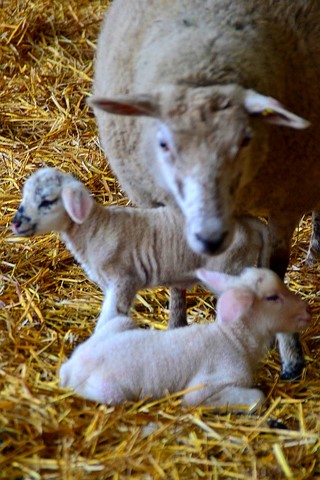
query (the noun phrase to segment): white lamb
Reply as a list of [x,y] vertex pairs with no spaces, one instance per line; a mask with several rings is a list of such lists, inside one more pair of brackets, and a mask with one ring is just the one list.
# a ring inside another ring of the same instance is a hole
[[[119,207],[105,207],[95,202],[93,198],[83,184],[70,175],[53,168],[43,168],[31,175],[24,185],[22,202],[13,218],[13,231],[19,236],[29,236],[54,231],[61,232],[63,241],[92,280],[98,284],[105,294],[102,310],[100,317],[105,322],[118,315],[127,315],[138,290],[159,285],[184,288],[189,287],[197,282],[196,269],[201,267],[234,273],[238,273],[246,266],[250,266],[262,261],[260,257],[268,254],[268,245],[267,230],[264,224],[256,218],[246,217],[239,222],[234,242],[225,254],[214,257],[210,257],[194,253],[188,246],[184,236],[184,220],[180,213],[168,207],[155,209]],[[185,325],[185,312],[178,303],[170,305],[172,311],[170,321],[172,326]]]
[[198,275],[219,297],[217,305],[217,319],[215,323],[195,324],[189,327],[163,331],[138,329],[129,317],[117,317],[107,323],[88,340],[76,348],[71,357],[60,369],[60,378],[62,387],[72,387],[80,396],[107,404],[117,404],[126,400],[136,400],[148,397],[159,398],[168,393],[178,392],[185,389],[193,389],[183,395],[183,402],[192,405],[242,405],[257,408],[265,398],[263,392],[254,387],[254,375],[258,362],[266,352],[272,338],[276,333],[300,331],[309,324],[310,316],[308,305],[287,289],[278,276],[269,269],[247,268],[239,277],[200,269]]

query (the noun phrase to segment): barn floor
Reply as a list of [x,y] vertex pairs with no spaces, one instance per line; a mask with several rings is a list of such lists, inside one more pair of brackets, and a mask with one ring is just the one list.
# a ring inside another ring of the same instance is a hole
[[[94,51],[99,25],[108,2],[95,0],[29,0],[2,0],[0,8],[1,69],[0,84],[0,164],[1,171],[0,288],[2,305],[0,318],[0,478],[7,480],[24,480],[185,479],[320,479],[320,339],[319,332],[320,310],[320,266],[306,267],[304,260],[310,235],[310,219],[303,219],[294,237],[291,266],[286,277],[290,287],[311,303],[314,323],[302,335],[307,362],[302,380],[292,383],[279,380],[279,358],[276,349],[272,350],[259,370],[258,382],[267,395],[267,400],[260,411],[251,415],[232,414],[225,409],[217,413],[207,408],[186,408],[181,406],[179,396],[111,407],[80,399],[58,386],[58,368],[76,346],[91,334],[103,295],[86,277],[54,233],[26,240],[12,235],[10,224],[21,197],[21,188],[26,178],[40,166],[55,166],[79,176],[102,203],[127,205],[127,201],[114,179],[100,150],[94,118],[84,101],[91,89]],[[165,289],[140,292],[133,313],[142,326],[166,329],[168,293]],[[194,290],[188,296],[190,321],[207,321],[213,317],[210,293]]]

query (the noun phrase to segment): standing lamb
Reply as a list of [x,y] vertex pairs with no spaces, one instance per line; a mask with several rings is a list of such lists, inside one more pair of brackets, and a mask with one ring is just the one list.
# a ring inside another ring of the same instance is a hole
[[[24,185],[22,201],[13,219],[13,232],[21,236],[30,236],[54,231],[61,232],[63,241],[92,280],[97,283],[104,292],[105,297],[100,317],[105,322],[118,315],[127,315],[138,290],[159,285],[185,288],[197,283],[196,269],[202,267],[235,273],[239,273],[244,267],[266,262],[263,257],[268,254],[268,233],[264,223],[252,217],[244,218],[238,222],[234,241],[227,252],[216,257],[195,254],[185,242],[183,216],[169,206],[156,209],[119,207],[105,207],[95,202],[93,198],[83,184],[70,175],[53,168],[43,168],[31,175]],[[171,326],[186,325],[185,309],[181,312],[171,306],[170,318]],[[100,328],[102,320],[97,323]]]
[[[320,143],[320,2],[316,0],[148,0],[114,0],[107,14],[98,43],[95,72],[93,105],[99,128],[102,145],[113,169],[130,198],[141,206],[178,205],[186,219],[186,235],[191,248],[198,252],[215,254],[224,250],[233,234],[236,215],[248,214],[268,216],[272,245],[270,267],[283,278],[288,264],[290,243],[295,226],[304,213],[320,208]],[[304,364],[303,355],[298,336],[280,336],[279,340],[284,379],[298,376]],[[291,112],[299,114],[311,122],[311,127],[302,131],[309,123]]]
[[104,403],[115,404],[128,400],[137,400],[149,396],[156,398],[186,389],[193,389],[183,395],[184,402],[191,405],[243,405],[256,409],[264,399],[264,394],[254,387],[254,376],[258,362],[266,352],[272,337],[277,332],[287,332],[300,331],[309,324],[310,314],[306,303],[289,291],[275,273],[266,269],[247,268],[239,277],[200,269],[199,276],[219,297],[217,305],[217,319],[215,323],[195,324],[190,327],[164,331],[138,329],[129,317],[117,317],[109,322],[74,351],[70,359],[60,369],[60,379],[62,387],[72,387],[76,393],[86,398]]

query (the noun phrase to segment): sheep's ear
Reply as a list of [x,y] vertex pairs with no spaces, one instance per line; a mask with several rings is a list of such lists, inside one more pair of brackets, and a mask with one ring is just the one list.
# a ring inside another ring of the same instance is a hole
[[99,109],[113,114],[133,116],[145,116],[158,117],[160,113],[160,109],[156,97],[151,95],[138,94],[136,95],[128,95],[111,98],[102,98],[93,96],[87,99],[88,104]]
[[67,213],[74,222],[80,224],[84,222],[87,218],[92,208],[94,200],[93,199],[85,188],[85,187],[77,183],[73,185],[67,185],[63,187],[62,192],[62,200]]
[[246,109],[252,116],[256,116],[269,123],[299,129],[307,128],[311,123],[286,109],[282,104],[272,97],[265,96],[258,93],[253,90],[246,90],[244,98],[244,105]]
[[248,289],[244,288],[234,288],[229,290],[222,294],[218,301],[217,306],[217,316],[219,320],[226,323],[235,321],[248,313],[253,304],[255,297],[253,292]]
[[210,271],[205,269],[198,269],[196,272],[197,277],[203,282],[208,285],[209,289],[213,291],[214,293],[218,295],[222,294],[226,290],[236,286],[237,280],[236,282],[237,277],[223,273],[214,271]]

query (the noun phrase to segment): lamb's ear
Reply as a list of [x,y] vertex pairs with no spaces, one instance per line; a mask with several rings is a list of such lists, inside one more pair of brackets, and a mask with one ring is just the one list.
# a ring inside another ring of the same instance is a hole
[[237,282],[237,277],[223,273],[214,271],[210,271],[202,268],[197,270],[196,273],[197,277],[208,286],[210,290],[214,293],[218,295],[222,294],[226,290],[236,286]]
[[221,295],[217,303],[217,316],[219,320],[225,323],[235,321],[241,317],[247,314],[252,306],[255,298],[254,293],[248,289],[244,288],[233,288],[235,289],[230,289]]
[[281,103],[272,97],[262,95],[250,89],[245,91],[244,102],[244,107],[252,116],[256,116],[269,123],[299,129],[307,128],[310,124],[310,122],[295,114],[286,109]]
[[87,218],[92,208],[94,200],[86,189],[82,184],[78,183],[68,185],[64,186],[62,190],[62,200],[67,213],[74,222],[80,224],[84,222]]
[[160,114],[160,108],[156,96],[144,94],[138,94],[134,95],[127,95],[111,98],[104,98],[92,96],[87,99],[88,104],[99,109],[113,114],[133,116],[145,116],[158,117]]

